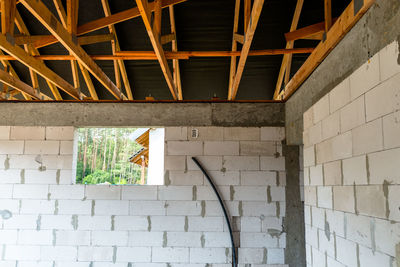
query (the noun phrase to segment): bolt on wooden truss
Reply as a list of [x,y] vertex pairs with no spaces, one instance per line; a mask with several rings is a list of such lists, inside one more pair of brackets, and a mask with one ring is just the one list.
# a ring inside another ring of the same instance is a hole
[[[245,0],[244,16],[245,20],[244,26],[245,30],[243,37],[243,44],[236,70],[232,65],[232,61],[237,58],[231,59],[231,71],[233,70],[236,72],[230,74],[230,78],[233,77],[228,92],[228,100],[235,100],[241,79],[244,69],[247,58],[249,54],[251,45],[261,12],[264,4],[264,0],[255,0],[252,7],[250,15],[249,16],[250,4],[250,0]],[[235,9],[235,20],[236,18],[236,6],[238,5],[236,2]],[[233,42],[236,42],[235,37],[233,37]],[[237,8],[237,13],[239,13],[239,8]]]

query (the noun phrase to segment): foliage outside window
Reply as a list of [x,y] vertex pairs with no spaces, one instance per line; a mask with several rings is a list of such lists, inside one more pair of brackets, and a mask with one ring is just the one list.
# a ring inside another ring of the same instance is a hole
[[141,167],[130,162],[130,157],[142,149],[140,145],[133,140],[132,135],[136,128],[78,128],[78,138],[76,182],[84,184],[139,184],[141,177]]

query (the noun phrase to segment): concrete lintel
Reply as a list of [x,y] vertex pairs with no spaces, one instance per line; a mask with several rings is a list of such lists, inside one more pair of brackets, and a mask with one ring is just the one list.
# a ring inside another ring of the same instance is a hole
[[273,126],[284,126],[284,103],[105,103],[53,102],[0,102],[0,125],[23,126],[56,126],[101,127],[154,126],[221,126],[230,127],[237,126],[250,127]]

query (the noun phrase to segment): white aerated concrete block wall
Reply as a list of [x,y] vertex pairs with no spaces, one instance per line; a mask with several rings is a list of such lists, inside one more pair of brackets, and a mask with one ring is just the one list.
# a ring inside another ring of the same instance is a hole
[[305,211],[307,266],[320,267],[346,266],[351,267],[389,267],[400,266],[400,85],[399,44],[394,42],[374,56],[307,111],[304,115],[304,165]]
[[165,153],[165,185],[131,186],[85,185],[73,184],[72,161],[74,128],[70,127],[0,127],[0,267],[197,267],[231,267],[231,248],[228,230],[217,199],[202,173],[190,158],[195,155],[205,167],[218,186],[232,219],[236,242],[239,246],[239,262],[241,267],[284,267],[285,236],[282,225],[285,214],[285,160],[282,154],[281,142],[284,138],[284,129],[275,127],[253,128],[198,127],[200,137],[193,139],[190,134],[192,127],[166,128]]

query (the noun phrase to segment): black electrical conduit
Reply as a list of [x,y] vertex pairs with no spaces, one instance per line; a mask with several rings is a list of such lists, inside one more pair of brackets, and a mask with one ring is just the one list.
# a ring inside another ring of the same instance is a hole
[[203,173],[207,179],[216,195],[223,211],[224,215],[229,231],[231,240],[232,252],[232,265],[233,267],[237,267],[236,247],[235,246],[232,229],[231,223],[230,221],[228,212],[220,195],[217,188],[216,187],[211,178],[203,167],[198,160],[194,157],[192,157],[192,159],[200,169]]

